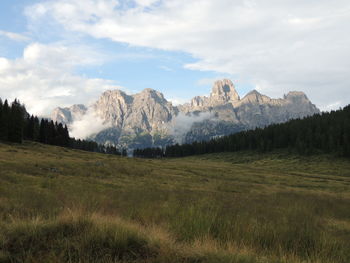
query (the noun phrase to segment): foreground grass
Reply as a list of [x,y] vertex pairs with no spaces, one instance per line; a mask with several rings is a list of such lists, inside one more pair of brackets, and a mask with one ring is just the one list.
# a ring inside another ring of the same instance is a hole
[[154,160],[131,159],[77,151],[31,143],[22,145],[0,145],[0,262],[223,262],[350,262],[350,161],[329,156],[297,157],[283,152],[261,155],[249,153],[230,153],[207,155],[182,159]]

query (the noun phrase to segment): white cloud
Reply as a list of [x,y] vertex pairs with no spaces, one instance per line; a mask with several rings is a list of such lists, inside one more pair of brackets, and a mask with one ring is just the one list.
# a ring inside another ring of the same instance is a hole
[[314,25],[321,22],[321,19],[319,18],[299,18],[295,17],[288,20],[289,23],[293,25],[303,26],[310,25],[314,24]]
[[176,106],[179,105],[183,104],[188,102],[188,100],[181,98],[169,98],[168,101],[169,101],[174,105]]
[[97,52],[86,46],[78,46],[72,47],[66,46],[62,44],[55,44],[45,45],[37,43],[32,43],[24,49],[23,56],[24,61],[28,62],[32,64],[39,64],[44,66],[53,67],[57,69],[57,67],[68,69],[70,69],[75,66],[84,66],[101,64],[103,61],[103,56]]
[[338,109],[342,106],[340,101],[336,101],[338,102],[335,102],[326,106],[325,109],[326,110],[328,111]]
[[230,77],[224,76],[218,76],[220,77],[210,78],[205,78],[199,79],[196,83],[197,86],[209,86],[213,85],[214,82],[218,80],[225,79],[230,79]]
[[12,60],[0,57],[0,97],[11,99],[17,98],[26,104],[27,109],[30,113],[47,116],[54,107],[61,106],[69,106],[75,103],[88,102],[96,99],[104,90],[113,88],[113,84],[110,80],[84,78],[73,73],[77,66],[98,64],[100,61],[95,52],[83,46],[75,47],[68,47],[56,44],[48,45],[34,43],[27,46],[24,50],[23,57]]
[[69,126],[70,134],[73,137],[79,139],[87,139],[88,137],[98,133],[99,132],[110,127],[112,125],[108,124],[105,124],[102,119],[98,117],[91,107],[80,119],[76,120]]
[[161,2],[158,0],[135,0],[135,3],[140,6],[144,7],[148,7],[158,2]]
[[187,115],[183,113],[179,113],[172,121],[170,125],[169,130],[170,134],[175,137],[174,138],[175,142],[180,144],[184,142],[185,136],[191,129],[193,124],[199,122],[201,122],[205,120],[213,118],[214,116],[212,113],[208,112],[204,112],[197,115],[193,114],[189,114]]
[[290,0],[281,1],[277,0],[262,1],[246,0],[169,0],[165,1],[143,0],[136,0],[133,5],[125,5],[125,1],[117,0],[88,0],[80,1],[57,0],[47,1],[31,6],[27,12],[32,19],[49,16],[69,30],[85,33],[97,38],[106,38],[119,42],[124,42],[132,45],[187,52],[199,60],[185,67],[189,69],[200,70],[211,70],[225,74],[237,76],[237,81],[249,82],[253,85],[257,85],[270,96],[280,96],[290,90],[304,90],[315,103],[325,109],[329,105],[340,100],[342,106],[350,101],[350,75],[347,71],[350,67],[350,36],[348,26],[350,22],[350,2],[346,0],[331,1],[325,0],[296,1]]
[[26,42],[30,41],[30,38],[22,34],[0,30],[0,36],[5,36],[5,37],[15,41],[22,42]]

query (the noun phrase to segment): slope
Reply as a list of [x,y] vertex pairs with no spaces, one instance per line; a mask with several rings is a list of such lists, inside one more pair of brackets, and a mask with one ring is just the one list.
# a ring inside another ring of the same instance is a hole
[[85,152],[34,143],[26,142],[22,145],[0,144],[0,262],[310,262],[349,262],[350,258],[350,164],[347,160],[325,155],[310,157],[291,156],[282,151],[259,155],[249,152],[217,154],[179,159],[151,160],[123,158],[116,156]]

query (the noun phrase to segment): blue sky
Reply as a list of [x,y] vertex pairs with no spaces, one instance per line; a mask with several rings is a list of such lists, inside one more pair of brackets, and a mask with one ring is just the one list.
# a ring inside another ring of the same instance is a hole
[[79,1],[57,0],[2,0],[0,12],[0,98],[20,98],[33,113],[47,115],[55,106],[68,106],[75,103],[92,103],[104,90],[120,87],[128,93],[135,93],[149,87],[158,90],[175,103],[183,103],[195,96],[209,94],[214,80],[225,77],[232,80],[241,96],[254,89],[272,97],[281,97],[290,90],[303,90],[313,102],[322,109],[327,110],[343,106],[350,102],[349,51],[350,41],[348,25],[350,21],[350,5],[347,1],[311,0],[306,3],[286,0],[282,5],[280,1],[226,0],[166,0],[83,0]]

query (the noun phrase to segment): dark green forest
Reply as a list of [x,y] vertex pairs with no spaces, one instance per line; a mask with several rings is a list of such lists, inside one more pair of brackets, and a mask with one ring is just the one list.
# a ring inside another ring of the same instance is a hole
[[11,104],[6,100],[3,102],[0,97],[0,141],[4,141],[16,143],[22,143],[23,140],[35,141],[40,143],[65,147],[87,151],[111,154],[120,155],[127,155],[124,149],[121,153],[115,146],[107,146],[98,144],[92,141],[76,139],[70,137],[67,126],[44,118],[40,119],[38,117],[28,114],[24,105],[17,100],[14,100]]
[[250,150],[262,152],[267,152],[279,149],[288,149],[289,151],[304,155],[320,153],[333,153],[339,156],[350,157],[350,104],[342,109],[336,111],[326,112],[301,119],[296,119],[283,123],[270,125],[264,128],[257,128],[253,130],[249,130],[218,138],[209,141],[195,142],[190,144],[176,145],[169,146],[164,149],[156,148],[134,149],[134,157],[154,158],[167,157],[182,157],[202,154],[224,152],[233,152],[245,150]]

